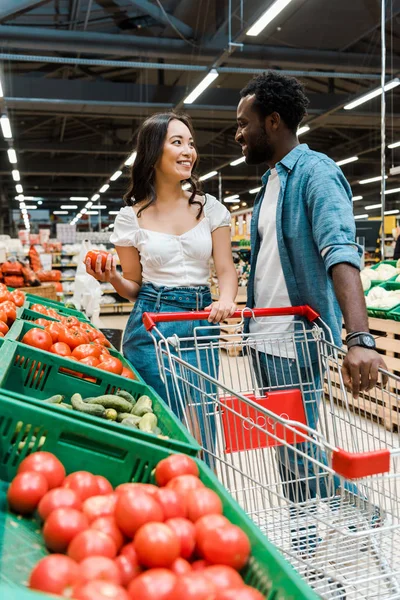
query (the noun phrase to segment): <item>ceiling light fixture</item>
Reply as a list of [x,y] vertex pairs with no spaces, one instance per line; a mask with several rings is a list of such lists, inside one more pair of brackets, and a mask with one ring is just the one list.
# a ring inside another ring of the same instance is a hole
[[91,201],[93,201],[93,202],[99,199],[100,198],[100,194],[95,194],[91,197]]
[[88,197],[78,196],[73,196],[69,198],[72,201],[86,201],[90,199]]
[[187,190],[191,188],[189,187],[191,187],[189,183],[186,183],[182,185],[182,190],[186,191]]
[[240,205],[234,205],[233,207],[232,205],[232,210],[236,210],[240,208]]
[[355,221],[356,220],[361,219],[367,219],[369,215],[367,214],[362,214],[354,216]]
[[16,200],[20,202],[23,202],[25,198],[23,194],[19,194],[19,195],[15,197],[15,201]]
[[37,206],[35,205],[26,205],[26,209],[29,210],[36,210],[37,208]]
[[204,91],[219,75],[217,69],[212,69],[205,77],[183,101],[184,104],[192,104]]
[[[105,184],[100,188],[99,193],[103,193],[107,191],[109,189],[110,185],[109,184]],[[93,197],[92,198],[93,200]]]
[[110,181],[114,181],[118,179],[122,174],[122,172],[121,170],[117,170],[110,178]]
[[16,153],[14,149],[11,148],[7,150],[7,151],[9,162],[12,164],[16,164],[17,162],[17,157]]
[[262,189],[261,186],[250,190],[249,191],[250,194],[255,194],[257,193]]
[[389,145],[388,146],[389,149],[393,149],[399,147],[400,147],[400,141],[393,143]]
[[396,210],[389,210],[384,212],[384,215],[391,215],[398,214],[400,211],[399,209],[394,209]]
[[93,207],[94,209],[103,210],[107,209],[107,205],[93,205]]
[[199,178],[200,181],[204,181],[208,179],[213,177],[219,173],[216,171],[212,171],[204,175]]
[[261,16],[252,26],[246,33],[246,35],[251,36],[257,36],[264,30],[267,25],[271,22],[289,5],[292,0],[276,0]]
[[356,161],[359,160],[358,156],[352,156],[354,157],[349,157],[349,158],[338,161],[336,163],[337,166],[342,166]]
[[53,211],[53,214],[56,215],[64,215],[68,214],[68,211],[60,210],[61,211],[55,210],[57,211]]
[[137,152],[135,150],[128,158],[125,162],[124,165],[127,166],[132,166],[135,161],[135,160],[137,156]]
[[246,161],[245,156],[243,156],[235,160],[230,163],[230,166],[236,166]]
[[[380,87],[376,89],[361,96],[355,100],[344,106],[344,110],[351,110],[372,99],[381,95],[382,93],[382,88]],[[400,78],[396,78],[384,85],[384,91],[386,92],[391,90],[395,88],[400,85]]]
[[78,207],[78,205],[61,205],[60,209],[61,208],[63,210],[70,210],[77,209]]
[[20,174],[18,170],[12,170],[12,176],[14,181],[20,181]]
[[[358,183],[362,185],[376,182],[381,181],[382,177],[380,176],[376,176],[378,177],[375,177],[363,180],[360,180]],[[385,179],[389,178],[387,177],[389,176],[385,175]]]
[[310,131],[310,127],[307,125],[300,127],[297,131],[297,136],[301,136],[301,135]]
[[235,195],[228,196],[224,198],[223,199],[224,202],[231,202],[236,203],[239,198],[239,194],[235,194]]
[[119,214],[119,211],[109,211],[108,214],[111,215],[115,215]]
[[361,195],[356,196],[352,197],[352,201],[354,202],[360,200],[364,199],[363,198],[363,196]]
[[2,130],[3,136],[6,139],[10,139],[12,138],[12,134],[11,127],[9,119],[7,115],[2,115],[0,119],[0,125]]
[[376,204],[365,206],[365,209],[377,209],[382,207],[382,206],[381,202],[380,204]]
[[90,201],[86,203],[85,207],[87,208],[91,208],[93,206],[93,202],[91,201]]
[[389,195],[391,194],[400,192],[400,187],[398,188],[394,188],[389,190],[385,190],[385,195]]
[[22,194],[23,192],[23,188],[21,184],[17,184],[15,187],[17,193]]
[[86,214],[88,210],[87,208],[83,208],[82,210],[81,208],[81,213],[82,215]]
[[90,211],[88,210],[86,214],[91,215],[98,215],[98,211]]

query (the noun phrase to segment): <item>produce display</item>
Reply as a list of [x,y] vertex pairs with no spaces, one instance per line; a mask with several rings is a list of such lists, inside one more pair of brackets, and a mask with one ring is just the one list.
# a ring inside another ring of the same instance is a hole
[[7,497],[10,510],[30,519],[35,512],[43,522],[42,532],[44,544],[53,553],[37,562],[30,574],[29,588],[50,594],[80,600],[231,600],[262,600],[263,594],[244,583],[239,571],[246,566],[251,553],[251,545],[246,533],[223,516],[223,507],[220,497],[200,480],[197,463],[187,455],[173,454],[158,463],[153,473],[155,483],[123,483],[114,489],[106,479],[85,471],[78,471],[67,475],[61,462],[50,452],[36,452],[24,459],[9,487]]
[[0,283],[0,337],[4,337],[17,317],[17,308],[22,307],[25,301],[25,293],[16,289],[12,292],[9,292],[5,284]]
[[395,266],[383,262],[375,268],[366,268],[362,270],[360,274],[364,292],[367,291],[371,288],[371,282],[383,282],[387,281],[400,274],[400,259]]
[[388,290],[383,287],[377,286],[370,290],[366,298],[366,302],[367,308],[378,308],[387,310],[391,309],[400,304],[400,285],[398,289]]

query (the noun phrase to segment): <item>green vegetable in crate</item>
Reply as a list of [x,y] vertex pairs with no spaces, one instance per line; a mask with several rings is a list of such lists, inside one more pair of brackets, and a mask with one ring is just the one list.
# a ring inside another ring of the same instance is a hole
[[106,412],[105,407],[98,404],[93,404],[84,402],[81,395],[78,392],[71,397],[71,403],[73,408],[78,411],[83,413],[90,414],[93,416],[104,417]]
[[[36,436],[32,436],[28,444],[28,450],[32,450],[35,446],[36,444],[35,450],[39,450],[44,444],[46,440],[46,436],[41,436],[39,440],[39,443],[36,445],[37,440]],[[25,447],[27,442],[26,438],[18,444],[18,451],[21,452]]]
[[115,410],[118,412],[130,412],[132,409],[132,404],[128,401],[121,397],[116,395],[108,394],[93,398],[86,399],[85,403],[92,405],[100,405],[106,408],[110,408]]
[[109,420],[115,421],[116,420],[118,415],[117,411],[111,408],[105,410],[105,418]]
[[152,401],[148,396],[144,395],[138,399],[138,400],[136,404],[133,408],[131,412],[134,415],[142,417],[143,416],[148,413],[152,413]]
[[136,416],[129,413],[119,413],[117,416],[117,420],[118,422],[122,422],[124,419],[128,418],[134,421],[138,424],[141,419],[141,417]]
[[132,415],[129,415],[121,421],[122,426],[123,425],[137,429],[139,428],[138,425],[139,427],[140,417],[138,422],[136,419],[138,418]]
[[128,392],[123,390],[119,390],[116,394],[116,395],[121,397],[130,402],[132,405],[133,407],[136,403],[136,401],[132,395]]
[[139,423],[139,428],[140,430],[145,432],[154,434],[156,433],[157,425],[157,416],[152,413],[146,413],[141,419]]
[[71,410],[73,409],[72,405],[62,402],[61,403],[56,406],[58,406]]
[[44,400],[45,403],[54,404],[58,404],[62,403],[65,398],[63,395],[58,394],[51,396],[51,397]]

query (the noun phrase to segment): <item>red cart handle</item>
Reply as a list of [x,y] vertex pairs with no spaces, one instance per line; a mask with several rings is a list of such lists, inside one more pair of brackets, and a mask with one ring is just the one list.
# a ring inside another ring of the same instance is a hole
[[[266,308],[252,309],[246,308],[242,310],[236,310],[230,318],[251,317],[289,316],[293,315],[305,317],[311,322],[315,321],[320,315],[307,305],[302,306],[279,308]],[[151,331],[158,322],[170,322],[200,320],[207,320],[211,311],[190,311],[192,312],[170,313],[143,313],[143,322],[147,331]]]

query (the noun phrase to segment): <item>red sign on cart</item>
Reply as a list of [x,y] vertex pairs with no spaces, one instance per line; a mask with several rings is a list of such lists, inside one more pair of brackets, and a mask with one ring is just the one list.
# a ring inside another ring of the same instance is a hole
[[[231,453],[246,450],[283,445],[283,440],[289,444],[304,442],[305,438],[300,434],[305,432],[299,427],[296,432],[288,429],[285,425],[268,415],[247,404],[236,396],[227,397],[225,396],[219,399],[226,407],[221,409],[222,415],[222,423],[225,440],[225,453]],[[294,421],[307,425],[301,390],[296,389],[273,391],[261,397],[257,397],[253,394],[242,394],[247,398],[283,419]]]

